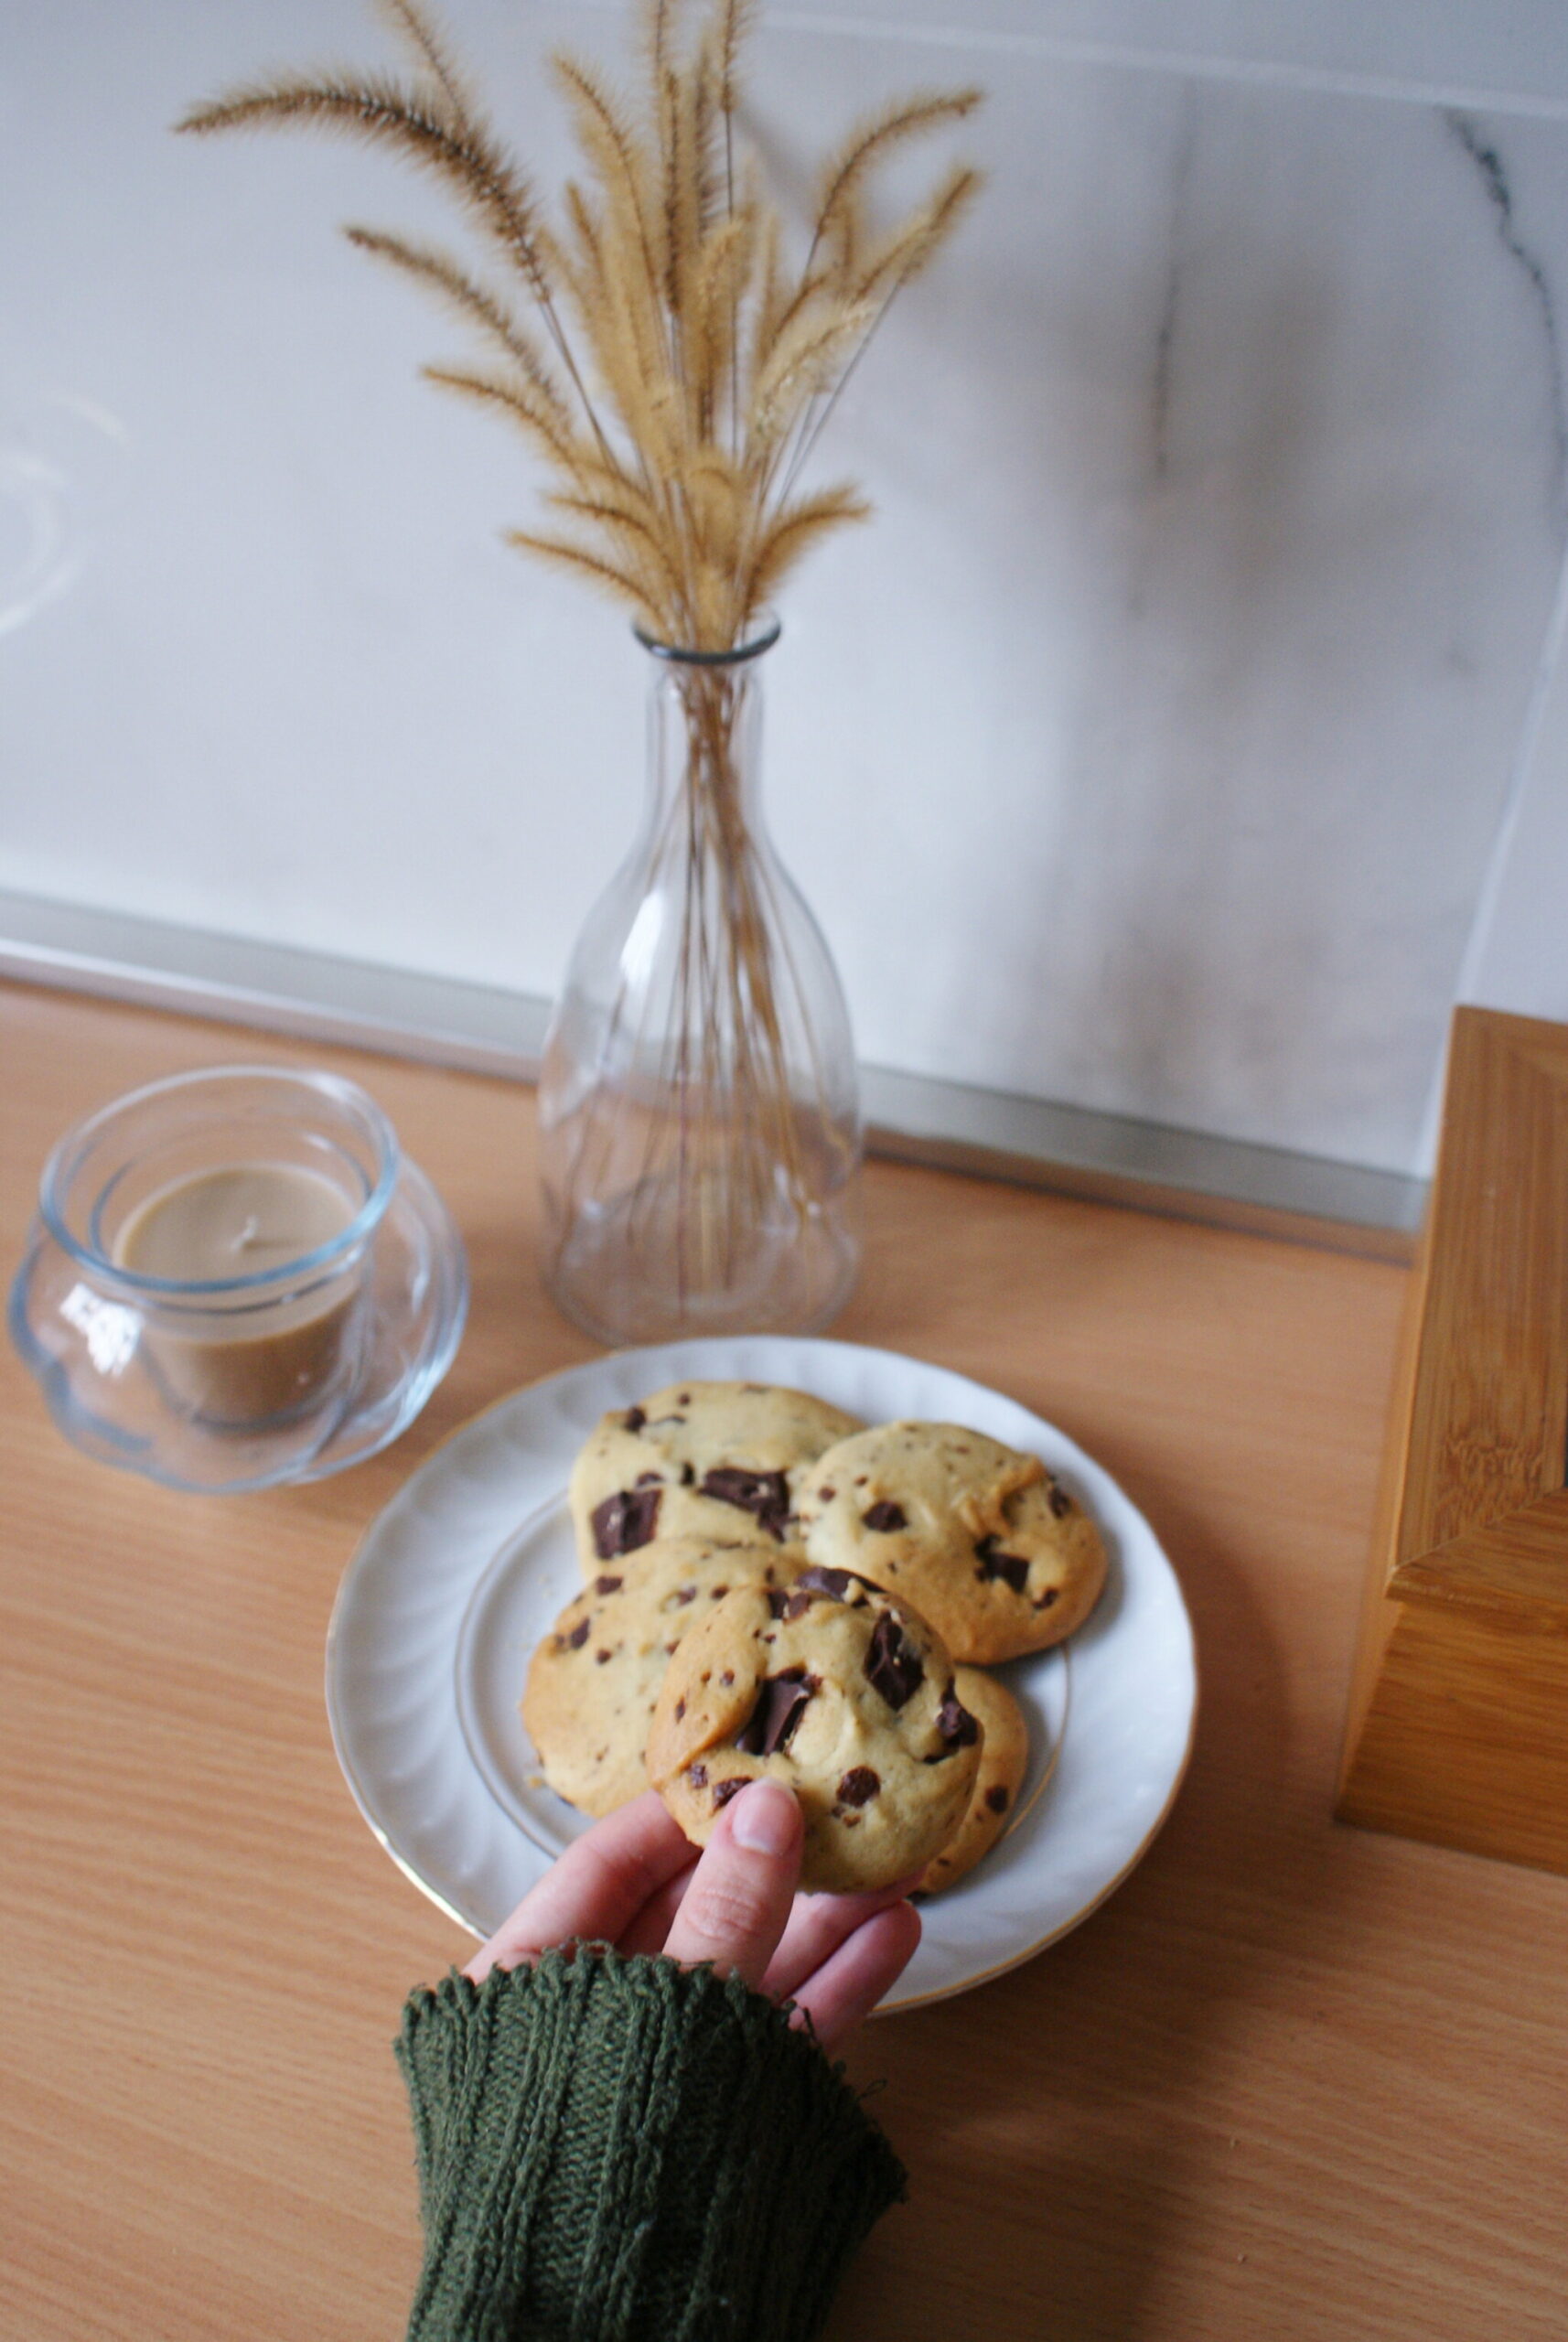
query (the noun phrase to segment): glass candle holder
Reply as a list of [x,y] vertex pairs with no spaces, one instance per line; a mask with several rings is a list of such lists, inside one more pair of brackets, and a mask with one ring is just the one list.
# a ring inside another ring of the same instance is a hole
[[223,1490],[319,1477],[379,1448],[405,1426],[451,1361],[467,1308],[467,1279],[460,1240],[433,1188],[402,1154],[389,1121],[364,1091],[328,1073],[242,1067],[200,1071],[152,1084],[94,1114],[59,1141],[41,1176],[38,1217],[11,1297],[11,1333],[65,1434],[86,1451],[179,1488]]

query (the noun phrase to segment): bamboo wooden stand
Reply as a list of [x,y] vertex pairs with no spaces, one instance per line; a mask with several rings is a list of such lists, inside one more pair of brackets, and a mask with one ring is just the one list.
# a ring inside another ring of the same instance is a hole
[[1568,1873],[1568,1026],[1464,1008],[1455,1017],[1439,1161],[1409,1310],[1356,1663],[1337,1812],[1344,1821]]

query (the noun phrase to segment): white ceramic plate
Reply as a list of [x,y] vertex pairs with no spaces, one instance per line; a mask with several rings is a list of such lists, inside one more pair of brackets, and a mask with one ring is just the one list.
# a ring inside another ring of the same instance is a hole
[[1111,1555],[1110,1583],[1095,1614],[1066,1649],[1012,1663],[1004,1671],[1031,1720],[1032,1764],[1010,1832],[967,1881],[925,1906],[923,1943],[886,2007],[909,2007],[969,1988],[1026,1960],[1085,1918],[1136,1864],[1168,1811],[1188,1759],[1197,1703],[1193,1635],[1175,1575],[1150,1528],[1107,1474],[1061,1433],[999,1393],[945,1370],[895,1354],[820,1340],[756,1336],[619,1352],[519,1391],[463,1426],[414,1475],[369,1530],[342,1580],[328,1643],[327,1701],[339,1761],[367,1821],[399,1865],[441,1907],[480,1936],[489,1935],[585,1821],[544,1788],[517,1710],[530,1653],[555,1614],[582,1585],[564,1496],[573,1458],[601,1414],[682,1378],[767,1381],[810,1391],[870,1423],[904,1418],[960,1422],[1041,1456],[1101,1523]]

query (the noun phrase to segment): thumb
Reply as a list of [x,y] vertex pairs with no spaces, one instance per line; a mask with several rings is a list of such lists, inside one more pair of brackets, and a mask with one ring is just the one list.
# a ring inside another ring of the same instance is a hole
[[687,1966],[711,1961],[720,1973],[736,1973],[753,1989],[759,1986],[789,1921],[800,1865],[803,1824],[797,1800],[782,1783],[765,1778],[753,1781],[726,1805],[689,1882],[664,1946],[665,1954]]

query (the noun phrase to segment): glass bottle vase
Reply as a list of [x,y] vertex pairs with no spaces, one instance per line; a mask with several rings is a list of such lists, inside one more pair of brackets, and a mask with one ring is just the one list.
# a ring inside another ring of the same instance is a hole
[[540,1086],[545,1285],[566,1315],[607,1344],[643,1344],[690,1335],[821,1329],[847,1299],[859,1261],[856,1212],[861,1140],[856,1069],[843,992],[820,929],[770,845],[758,803],[762,661],[779,631],[772,619],[730,653],[693,653],[639,636],[651,659],[646,822],[629,855],[586,919],[547,1035]]

